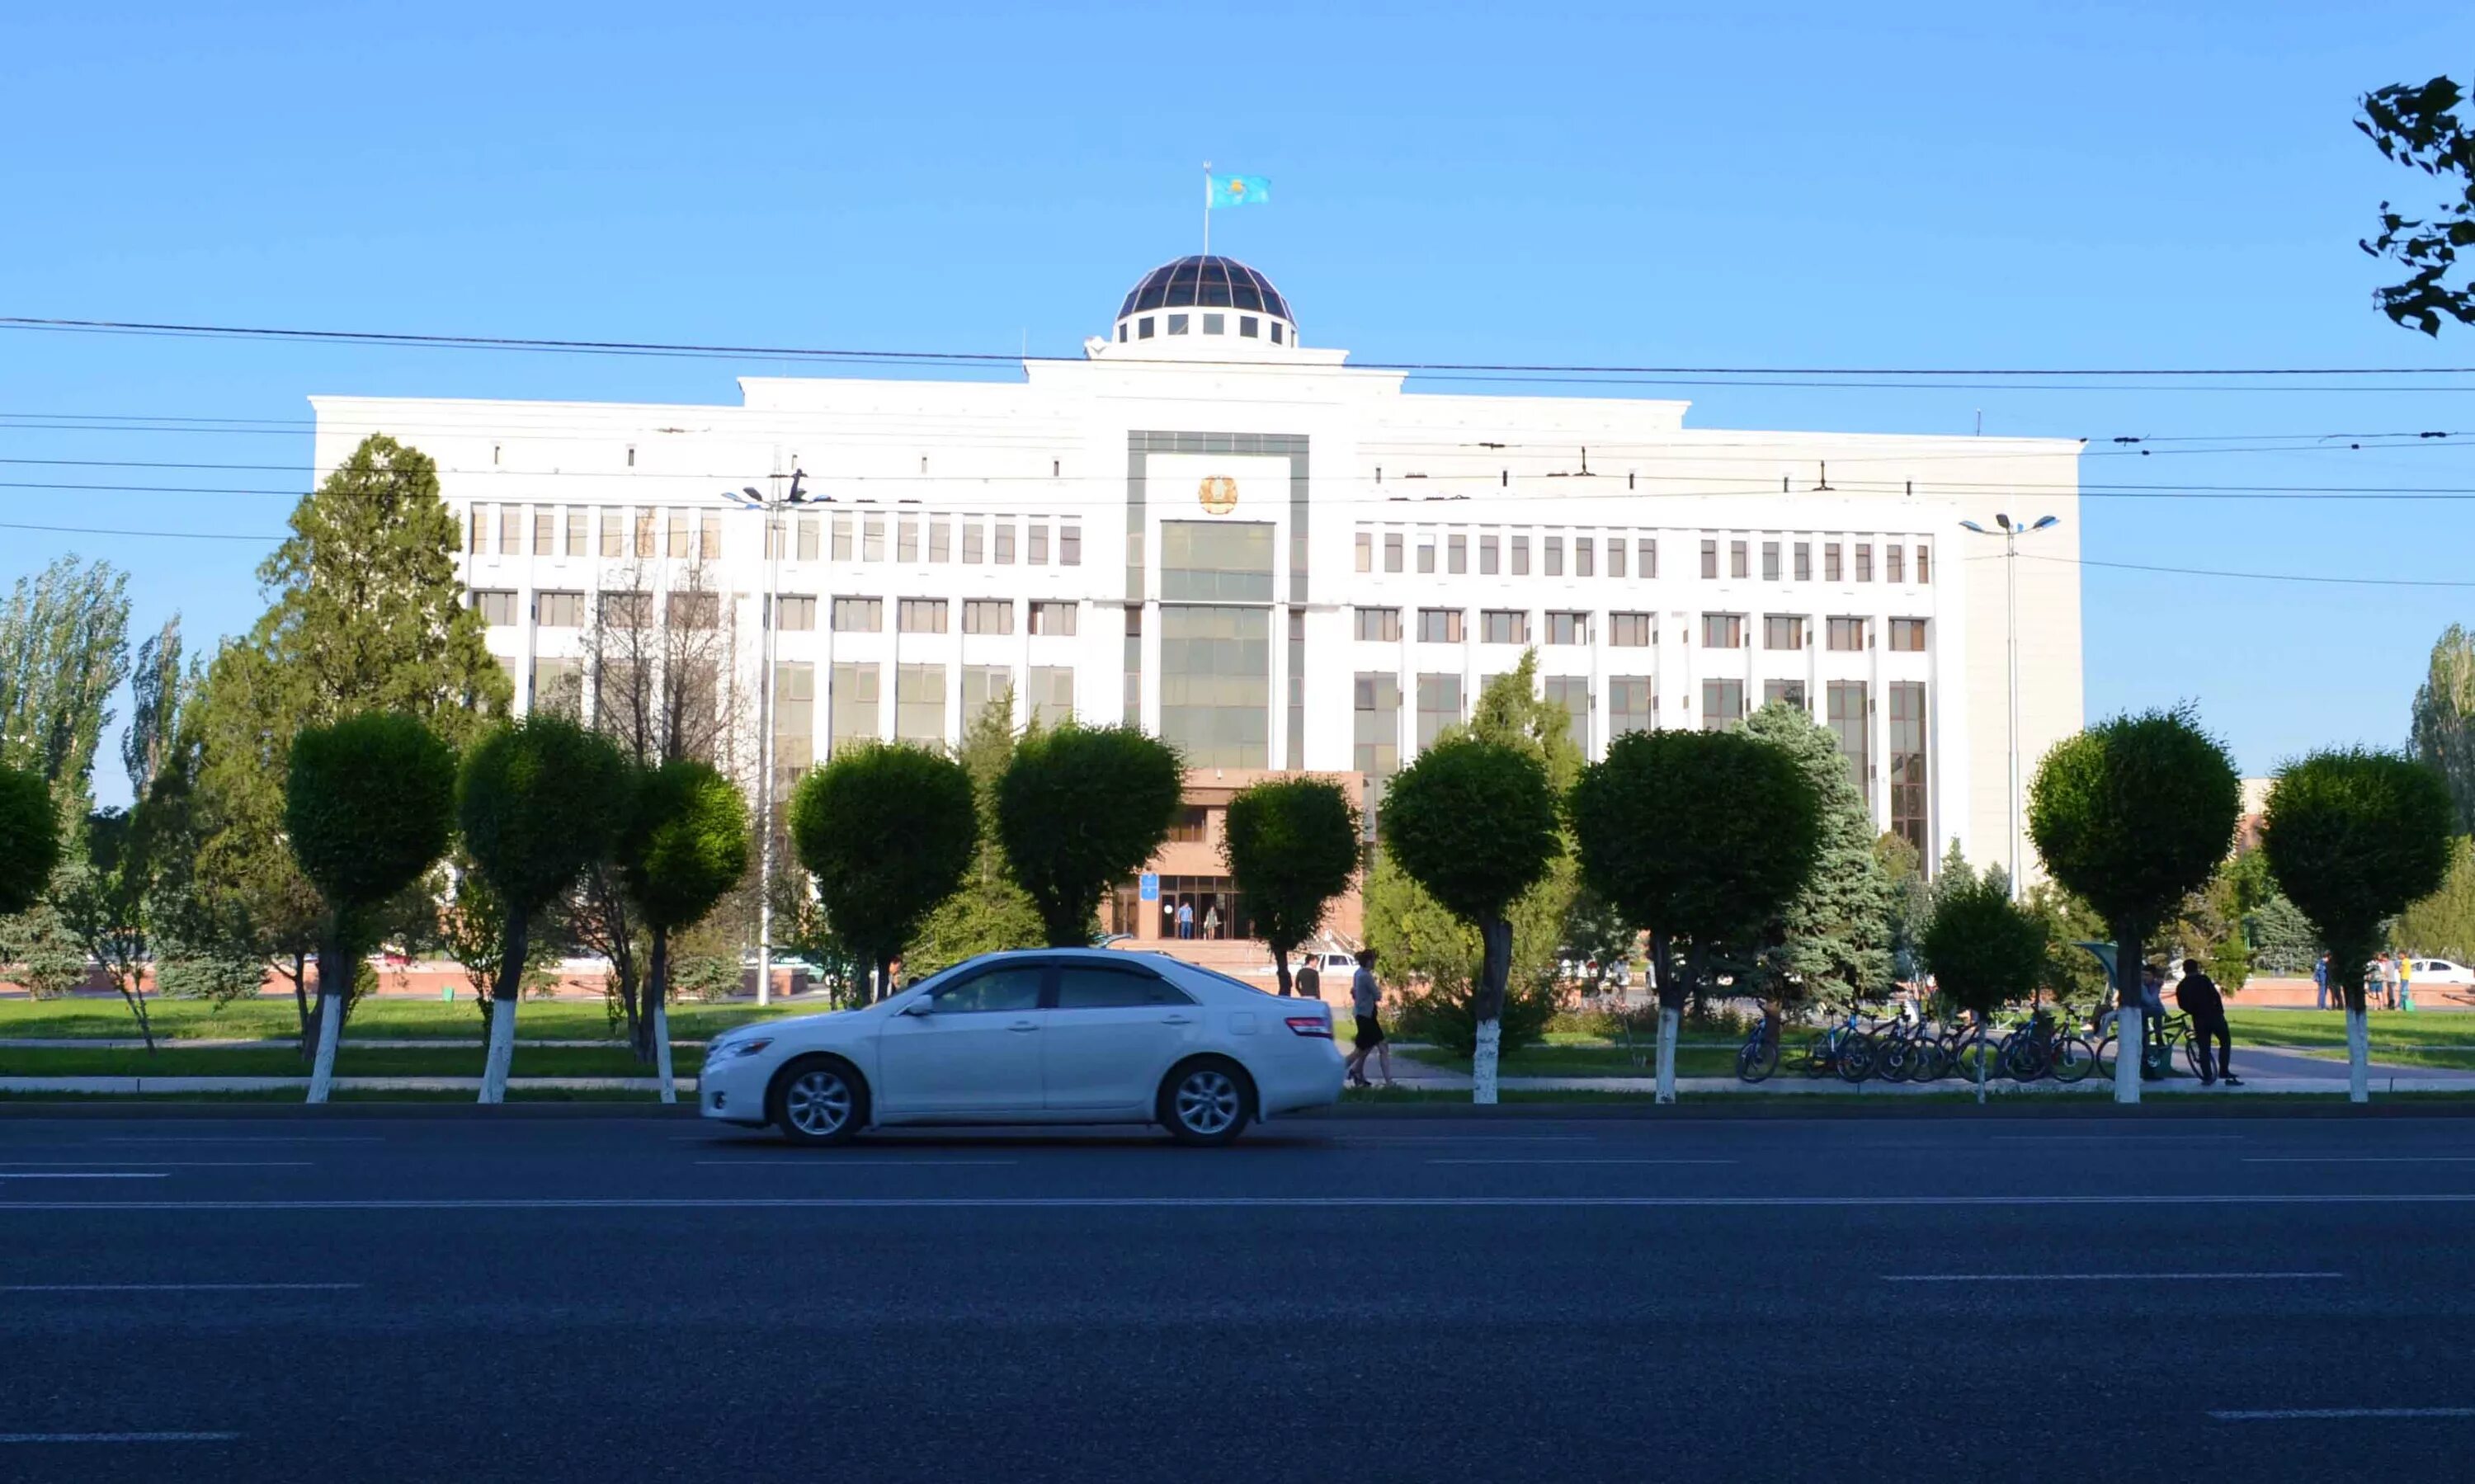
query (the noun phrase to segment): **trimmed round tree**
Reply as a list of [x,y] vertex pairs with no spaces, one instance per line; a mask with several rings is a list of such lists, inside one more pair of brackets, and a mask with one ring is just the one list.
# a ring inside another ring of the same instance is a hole
[[1544,767],[1532,754],[1508,745],[1462,736],[1436,742],[1390,781],[1378,820],[1385,850],[1446,910],[1480,932],[1482,965],[1473,989],[1473,1014],[1477,1027],[1473,1062],[1474,1103],[1495,1104],[1501,1020],[1511,960],[1512,929],[1507,914],[1515,900],[1540,879],[1563,849],[1556,806]]
[[2227,858],[2241,813],[2240,776],[2221,743],[2199,728],[2190,708],[2120,716],[2062,742],[2042,761],[2029,790],[2026,825],[2038,854],[2054,879],[2086,901],[2107,923],[2116,939],[2115,985],[2120,1053],[2117,1058],[2117,1101],[2137,1103],[2144,1048],[2139,980],[2144,941]]
[[835,751],[830,762],[802,778],[792,798],[788,824],[795,848],[812,878],[828,924],[875,972],[878,998],[891,990],[891,966],[932,911],[960,886],[972,861],[977,832],[973,785],[967,769],[954,758],[910,743],[875,743]]
[[26,911],[41,897],[60,860],[61,846],[58,810],[41,776],[30,771],[0,766],[0,915],[12,915]]
[[1139,868],[1164,843],[1183,798],[1183,766],[1176,749],[1135,727],[1068,725],[1025,737],[996,784],[998,838],[1016,880],[1033,899],[1050,947],[1088,946],[1098,904],[1113,886]]
[[1821,802],[1806,771],[1790,751],[1744,732],[1665,730],[1626,734],[1610,744],[1605,759],[1585,769],[1569,796],[1568,807],[1584,881],[1651,935],[1651,971],[1660,1005],[1657,1101],[1673,1102],[1675,1035],[1689,985],[1674,970],[1673,944],[1690,945],[1693,977],[1705,975],[1710,955],[1724,945],[1751,937],[1806,885],[1821,847]]
[[[1956,883],[1940,894],[1920,937],[1919,950],[1941,994],[1959,1007],[1973,1012],[1980,1027],[2001,1007],[2032,996],[2041,979],[2047,943],[2046,924],[2012,901],[2003,882],[1992,878]],[[1989,1049],[1975,1056],[1979,1098],[1981,1103],[1991,1054]]]
[[639,772],[616,854],[625,888],[651,939],[646,990],[663,1102],[675,1102],[667,1010],[670,936],[702,921],[747,872],[750,818],[739,789],[708,764],[694,760],[677,760]]
[[2342,989],[2346,1007],[2352,1101],[2368,1100],[2365,985],[2365,962],[2378,948],[2381,922],[2438,888],[2449,868],[2454,810],[2447,784],[2436,770],[2404,757],[2357,748],[2317,753],[2280,769],[2267,800],[2261,842],[2281,889],[2314,925],[2329,951],[2331,977]]
[[628,766],[613,742],[563,717],[536,712],[488,734],[466,755],[457,785],[457,814],[465,849],[503,907],[502,966],[493,985],[489,1049],[479,1102],[502,1103],[530,932],[536,919],[590,863],[610,853],[627,814],[630,782]]
[[1297,777],[1262,780],[1235,795],[1226,808],[1221,854],[1275,961],[1280,994],[1292,993],[1290,953],[1316,931],[1332,899],[1343,892],[1360,866],[1361,817],[1340,784],[1325,778]]
[[284,829],[295,862],[324,901],[317,951],[319,994],[317,1043],[307,1102],[322,1103],[328,1099],[341,1020],[361,954],[365,913],[419,880],[446,853],[455,806],[456,760],[446,742],[417,718],[401,713],[373,712],[299,732],[290,746],[284,789]]

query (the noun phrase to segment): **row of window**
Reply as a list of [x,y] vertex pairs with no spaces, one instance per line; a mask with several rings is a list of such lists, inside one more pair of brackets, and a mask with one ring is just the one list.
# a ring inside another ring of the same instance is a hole
[[[772,520],[768,531],[768,557],[815,562],[825,549],[837,562],[881,562],[891,558],[908,564],[944,564],[957,559],[968,565],[1032,565],[1081,566],[1082,533],[1079,521],[893,516],[858,512]],[[721,512],[637,507],[475,503],[469,514],[468,549],[475,554],[557,556],[654,557],[717,560],[722,554]]]
[[[966,599],[961,602],[964,634],[1012,634],[1018,606],[1028,609],[1028,633],[1038,636],[1073,637],[1078,629],[1078,605],[1074,602],[1003,599]],[[719,595],[711,591],[682,590],[664,594],[664,620],[673,626],[709,630],[719,624]],[[602,623],[613,628],[643,628],[652,624],[653,595],[641,591],[605,591],[598,595]],[[541,628],[581,628],[585,622],[588,594],[544,590],[534,596],[533,621]],[[874,597],[834,597],[829,611],[833,629],[839,632],[881,632],[884,601]],[[949,600],[905,598],[895,602],[898,633],[948,633]],[[471,603],[489,626],[512,626],[522,622],[519,595],[512,590],[474,590]],[[783,595],[775,600],[782,631],[812,631],[816,628],[819,599],[812,595]]]
[[[1537,538],[1541,576],[1566,576],[1568,542],[1571,576],[1591,577],[1603,574],[1615,579],[1658,577],[1657,538],[1550,534]],[[1821,542],[1822,576],[1826,582],[1874,582],[1877,544],[1883,580],[1897,585],[1909,581],[1911,549],[1915,583],[1930,584],[1930,548],[1925,543]],[[1479,575],[1531,575],[1533,538],[1528,533],[1481,532],[1477,538]],[[1414,572],[1427,575],[1437,572],[1439,555],[1445,574],[1468,572],[1470,536],[1461,532],[1434,533],[1415,532]],[[1760,562],[1763,580],[1813,580],[1815,542],[1761,542]],[[1409,532],[1381,532],[1381,571],[1401,573],[1413,565]],[[1362,573],[1377,571],[1378,532],[1362,528],[1356,533],[1356,570]],[[1748,540],[1728,542],[1727,574],[1739,579],[1751,576],[1752,556]],[[1721,574],[1720,541],[1706,537],[1701,541],[1701,576],[1715,581]]]
[[[1198,315],[1177,312],[1164,315],[1167,336],[1188,336],[1199,318],[1201,334],[1216,336],[1228,334],[1231,316],[1215,312],[1203,312]],[[1268,338],[1272,344],[1284,343],[1285,326],[1278,320],[1262,321],[1255,315],[1236,315],[1236,334],[1242,338],[1261,338],[1268,325]],[[1134,339],[1144,340],[1154,338],[1156,330],[1155,317],[1146,315],[1134,322]],[[1117,340],[1123,344],[1129,340],[1129,327],[1121,322],[1117,328]]]
[[[1531,641],[1531,613],[1526,610],[1481,610],[1481,643],[1527,645]],[[1416,610],[1418,643],[1458,644],[1465,641],[1464,609],[1423,608]],[[1607,614],[1607,644],[1613,647],[1647,647],[1655,644],[1656,626],[1652,613]],[[1545,614],[1545,643],[1551,645],[1585,645],[1591,644],[1591,613],[1577,611],[1550,611]],[[1360,606],[1355,609],[1356,638],[1361,641],[1397,642],[1402,636],[1402,614],[1399,608]],[[1764,649],[1801,649],[1809,646],[1809,620],[1803,616],[1766,615],[1763,619]],[[1745,648],[1747,615],[1704,614],[1701,626],[1705,648]],[[1833,617],[1825,620],[1828,649],[1853,651],[1870,647],[1870,620],[1860,617]],[[1926,648],[1926,619],[1896,618],[1888,620],[1893,651],[1922,652]]]

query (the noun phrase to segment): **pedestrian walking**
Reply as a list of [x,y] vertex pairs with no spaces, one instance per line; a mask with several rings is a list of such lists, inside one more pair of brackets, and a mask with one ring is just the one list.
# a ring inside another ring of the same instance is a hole
[[1208,907],[1203,921],[1203,937],[1208,939],[1217,939],[1220,918],[1216,904]]
[[2329,1007],[2330,974],[2329,955],[2322,953],[2316,963],[2313,976],[2316,986],[2316,1008],[2325,1011]]
[[[2191,1018],[2202,1084],[2207,1085],[2219,1082],[2229,1086],[2243,1085],[2230,1070],[2230,1033],[2221,993],[2196,959],[2187,959],[2176,992],[2179,1007]],[[2209,1048],[2213,1039],[2218,1049],[2213,1071]]]
[[2382,986],[2384,1009],[2395,1010],[2398,1006],[2400,980],[2398,962],[2389,954],[2385,952],[2378,956],[2379,970]]
[[1177,937],[1182,940],[1191,939],[1193,936],[1193,910],[1190,902],[1181,902],[1177,911]]
[[2412,1012],[2414,1008],[2412,993],[2412,961],[2401,954],[2398,964],[2400,1010]]
[[1387,1088],[1393,1085],[1388,1045],[1378,1018],[1380,988],[1374,971],[1377,955],[1371,947],[1356,954],[1357,967],[1352,980],[1351,992],[1355,1025],[1353,1049],[1346,1066],[1345,1081],[1361,1088],[1370,1085],[1364,1070],[1370,1057],[1380,1051],[1384,1083]]
[[1292,980],[1297,997],[1319,1000],[1321,996],[1319,971],[1316,965],[1317,955],[1310,953]]

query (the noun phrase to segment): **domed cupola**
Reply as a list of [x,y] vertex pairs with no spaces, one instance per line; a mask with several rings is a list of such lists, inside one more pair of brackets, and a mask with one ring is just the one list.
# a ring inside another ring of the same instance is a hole
[[1150,342],[1148,349],[1218,353],[1297,344],[1297,326],[1287,301],[1265,276],[1233,257],[1192,255],[1162,265],[1145,274],[1123,299],[1114,332],[1115,341],[1124,346]]

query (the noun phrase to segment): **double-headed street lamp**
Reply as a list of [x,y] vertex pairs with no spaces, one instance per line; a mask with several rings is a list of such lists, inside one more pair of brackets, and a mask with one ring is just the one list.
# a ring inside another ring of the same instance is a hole
[[779,521],[784,510],[812,502],[803,488],[803,472],[794,468],[787,492],[771,498],[752,486],[723,493],[735,505],[764,513],[768,576],[761,614],[760,768],[757,810],[760,834],[760,882],[756,999],[760,1008],[771,1004],[771,894],[774,828],[772,813],[773,755],[772,705],[775,677],[775,632],[778,626],[778,572],[781,547],[789,534]]
[[2018,538],[2055,526],[2059,518],[2047,514],[2029,523],[2016,523],[2004,513],[1994,516],[1999,532],[1989,530],[1974,521],[1961,521],[1961,527],[1977,535],[2000,535],[2004,542],[2007,611],[2008,742],[2008,814],[2009,884],[2013,901],[2021,896],[2021,838],[2022,831],[2021,793],[2020,713],[2020,681],[2018,652],[2016,565]]

